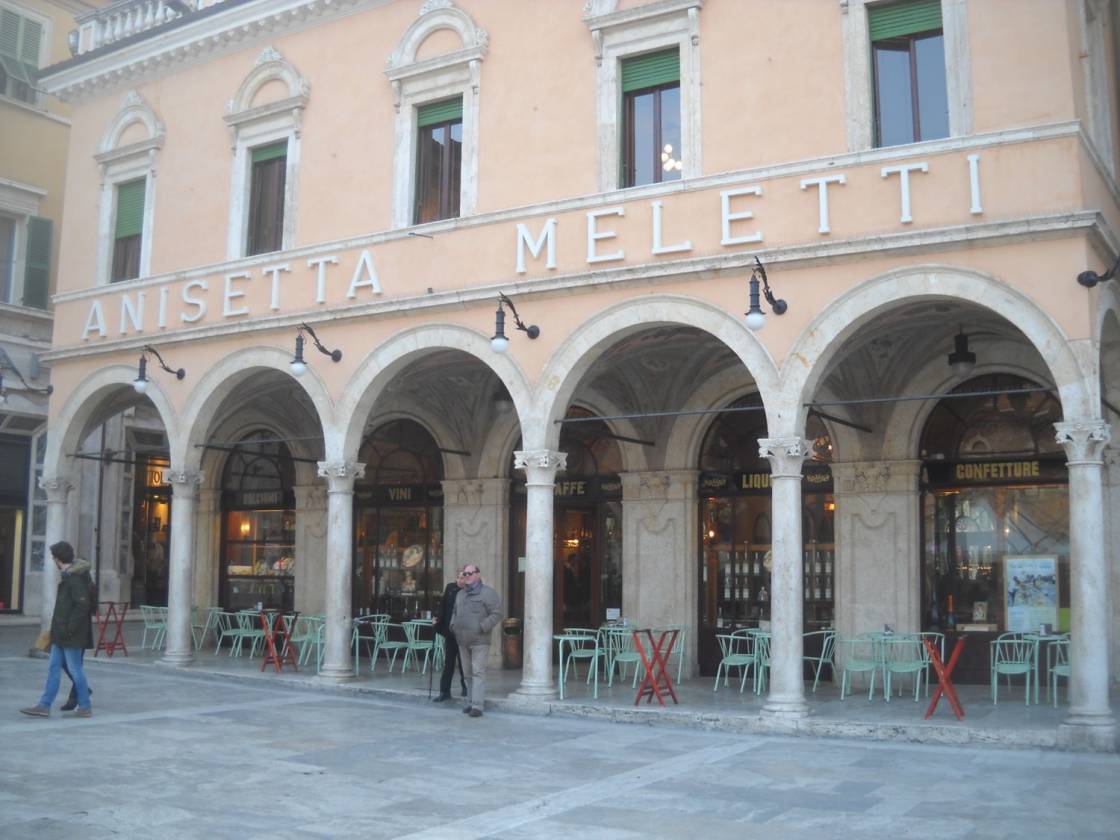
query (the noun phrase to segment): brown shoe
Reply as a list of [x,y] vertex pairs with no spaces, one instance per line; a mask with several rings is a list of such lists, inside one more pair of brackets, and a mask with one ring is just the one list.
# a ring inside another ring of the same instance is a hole
[[67,718],[90,718],[92,715],[92,711],[90,708],[84,709],[80,708],[71,713],[67,714]]
[[50,716],[50,711],[48,707],[40,705],[34,705],[36,706],[19,709],[19,711],[24,714],[29,716],[46,718]]
[[483,710],[476,708],[471,708],[470,713],[469,711],[469,716],[475,718],[483,716]]

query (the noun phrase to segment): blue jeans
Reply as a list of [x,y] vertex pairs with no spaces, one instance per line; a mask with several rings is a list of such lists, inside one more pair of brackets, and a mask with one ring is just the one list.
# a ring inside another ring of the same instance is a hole
[[39,705],[49,708],[53,704],[59,689],[63,660],[74,682],[77,693],[78,705],[81,710],[91,708],[88,684],[82,665],[82,648],[62,648],[52,643],[50,650],[47,679]]

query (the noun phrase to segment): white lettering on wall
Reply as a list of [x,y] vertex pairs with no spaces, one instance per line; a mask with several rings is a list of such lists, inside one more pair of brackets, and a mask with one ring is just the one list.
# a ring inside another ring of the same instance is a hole
[[120,320],[120,334],[125,336],[128,332],[130,323],[132,329],[138,332],[143,332],[143,317],[145,292],[137,292],[137,301],[134,307],[130,294],[124,293],[121,297]]
[[164,285],[159,291],[158,321],[157,326],[160,330],[166,329],[167,325],[167,305],[170,289]]
[[281,272],[290,272],[290,264],[277,264],[279,265],[264,267],[261,271],[266,275],[271,275],[271,290],[270,309],[275,311],[280,309],[279,281]]
[[325,289],[325,267],[329,264],[338,265],[338,258],[334,255],[331,255],[322,257],[309,259],[307,264],[309,268],[316,268],[317,272],[316,277],[316,303],[322,304],[326,302]]
[[106,337],[106,332],[104,318],[100,301],[95,299],[92,303],[90,308],[82,335],[82,340],[87,340],[90,332],[96,330],[100,337]]
[[598,210],[587,212],[587,263],[594,263],[624,259],[626,253],[622,250],[602,255],[597,254],[596,242],[600,240],[613,238],[617,236],[615,231],[598,231],[597,221],[600,217],[612,215],[621,217],[625,216],[625,210],[622,206]]
[[182,312],[179,319],[185,323],[197,322],[205,316],[207,309],[205,301],[191,296],[192,290],[197,289],[208,292],[208,283],[204,280],[192,280],[185,285],[182,292],[182,300],[185,305],[195,307],[194,313]]
[[754,186],[736,189],[720,191],[721,201],[722,233],[721,245],[725,246],[750,243],[763,241],[763,233],[759,231],[752,235],[747,236],[731,237],[731,222],[753,219],[754,213],[749,211],[731,212],[731,199],[742,196],[762,196],[762,186]]
[[885,167],[881,169],[881,177],[885,179],[894,174],[898,174],[900,179],[900,197],[901,205],[900,222],[907,225],[913,221],[911,211],[910,172],[917,171],[928,173],[928,162],[920,162],[912,164],[902,165],[894,167]]
[[248,307],[242,306],[235,308],[231,305],[234,299],[244,297],[245,293],[234,289],[234,281],[241,279],[249,280],[252,276],[247,272],[236,272],[225,275],[224,282],[223,307],[223,317],[230,317],[250,314]]
[[377,273],[369,249],[362,251],[346,297],[352,299],[357,297],[357,288],[368,287],[374,295],[378,295],[382,293]]
[[970,213],[974,215],[979,215],[983,213],[981,203],[981,199],[979,175],[979,154],[972,154],[967,157],[969,166],[970,186],[970,196],[971,200]]
[[804,179],[799,182],[801,190],[806,190],[811,186],[817,186],[819,195],[819,219],[818,234],[830,234],[830,224],[828,194],[828,184],[835,183],[842,185],[846,185],[846,177],[843,172],[835,175],[812,179]]
[[534,259],[538,259],[543,247],[547,244],[545,269],[556,269],[556,227],[558,223],[555,218],[548,218],[540,235],[534,242],[525,223],[517,224],[517,253],[516,272],[520,274],[526,273],[524,249],[527,248]]
[[654,200],[651,204],[653,215],[653,245],[650,252],[655,255],[684,252],[692,250],[692,244],[689,239],[674,245],[664,246],[662,240],[662,222],[663,202]]

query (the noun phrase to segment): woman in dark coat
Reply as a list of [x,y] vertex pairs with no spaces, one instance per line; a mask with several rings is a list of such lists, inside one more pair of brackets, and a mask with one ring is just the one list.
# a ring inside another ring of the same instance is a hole
[[437,618],[435,628],[438,633],[444,637],[445,660],[440,682],[440,692],[432,702],[442,702],[451,699],[450,690],[457,664],[462,690],[462,696],[467,697],[467,688],[459,655],[458,646],[450,629],[450,622],[458,592],[465,584],[465,577],[460,569],[456,581],[447,584],[442,600],[440,612]]
[[[98,606],[96,585],[91,580],[90,589],[90,620],[88,625],[89,629],[87,637],[82,653],[82,662],[84,668],[84,650],[94,649],[94,629],[93,616],[97,613]],[[60,706],[60,711],[67,712],[74,710],[78,705],[76,685],[64,659],[62,663],[62,670],[71,679],[71,686],[68,698],[64,704]],[[84,571],[89,572],[90,566],[88,562],[81,558],[77,558],[71,568],[70,575]],[[90,687],[89,692],[92,696],[92,688]]]

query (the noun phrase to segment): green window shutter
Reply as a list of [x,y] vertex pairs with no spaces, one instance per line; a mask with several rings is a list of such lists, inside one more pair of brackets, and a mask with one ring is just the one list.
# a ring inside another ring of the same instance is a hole
[[20,33],[22,18],[14,12],[2,7],[0,11],[0,52],[13,58],[19,58]]
[[463,110],[462,97],[426,104],[417,108],[417,127],[422,128],[443,123],[462,120],[462,114]]
[[941,0],[914,0],[908,2],[868,8],[869,35],[872,42],[891,38],[900,37],[942,28]]
[[37,70],[40,56],[40,45],[42,33],[42,28],[40,24],[28,19],[23,19],[23,34],[19,57],[24,62],[31,65]]
[[622,60],[622,92],[626,93],[680,81],[680,60],[679,49],[672,49]]
[[22,305],[42,309],[47,309],[52,233],[53,227],[51,219],[31,217],[28,222],[28,228],[25,272]]
[[145,179],[140,179],[122,184],[117,189],[117,205],[115,231],[114,236],[118,239],[141,234],[144,209],[145,185]]
[[252,164],[262,163],[280,158],[286,157],[288,142],[285,140],[279,142],[259,147],[252,149]]

